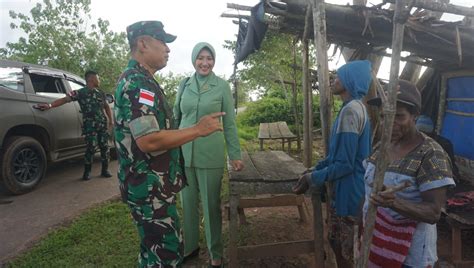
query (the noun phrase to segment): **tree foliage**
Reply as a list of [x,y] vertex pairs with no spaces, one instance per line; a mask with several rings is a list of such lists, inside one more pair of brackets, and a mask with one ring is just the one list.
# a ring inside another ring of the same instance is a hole
[[90,9],[90,0],[43,0],[42,4],[38,2],[30,11],[29,15],[10,11],[9,15],[13,21],[9,26],[13,29],[19,28],[24,31],[27,37],[22,37],[16,42],[6,44],[6,48],[0,48],[0,57],[37,64],[42,64],[74,73],[81,76],[88,68],[97,71],[101,77],[102,87],[105,91],[112,91],[115,87],[116,81],[126,64],[129,50],[125,33],[117,33],[109,30],[109,22],[100,18],[95,22],[91,22]]
[[190,75],[177,74],[177,75],[171,72],[170,72],[166,74],[162,74],[158,72],[159,73],[155,74],[155,78],[159,83],[162,88],[163,88],[168,101],[171,105],[174,104],[174,103],[179,85],[182,80],[189,76]]
[[[262,96],[278,96],[288,98],[290,95],[289,91],[291,87],[287,84],[283,85],[281,81],[292,82],[296,80],[298,92],[301,92],[302,73],[301,69],[302,63],[302,49],[301,42],[290,35],[269,30],[266,35],[258,51],[250,55],[241,63],[242,67],[240,67],[237,73],[237,78],[242,89]],[[226,41],[225,48],[235,51],[235,42]]]

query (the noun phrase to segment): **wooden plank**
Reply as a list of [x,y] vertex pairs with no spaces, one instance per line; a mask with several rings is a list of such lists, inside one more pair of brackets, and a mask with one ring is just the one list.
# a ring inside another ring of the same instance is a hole
[[462,259],[462,246],[461,231],[459,228],[453,227],[452,228],[452,239],[451,243],[452,257],[452,261],[455,263],[460,262]]
[[258,198],[241,198],[239,202],[239,208],[244,208],[265,207],[271,207],[290,206],[294,206],[301,205],[304,201],[304,196],[302,195],[286,194],[288,195],[281,195],[268,197]]
[[259,130],[258,138],[261,139],[268,139],[270,138],[269,123],[260,123]]
[[269,130],[270,138],[275,139],[283,138],[282,137],[282,133],[281,135],[280,131],[278,127],[278,124],[274,122],[275,123],[269,123]]
[[263,194],[285,194],[292,193],[292,188],[296,181],[268,182],[263,181],[259,182],[250,182],[236,181],[232,181],[230,188],[231,192],[249,196],[253,196]]
[[237,219],[238,215],[239,195],[231,194],[229,198],[230,213],[229,230],[229,267],[234,268],[238,268],[238,249],[237,245],[238,237],[238,226]]
[[312,93],[310,71],[309,64],[310,60],[309,55],[309,34],[311,26],[310,17],[311,19],[311,6],[308,2],[308,6],[306,9],[304,30],[302,39],[303,43],[302,63],[303,75],[303,120],[303,162],[304,166],[308,168],[312,166],[312,156],[313,138],[312,134],[313,122],[312,99]]
[[250,156],[256,168],[262,177],[263,181],[267,182],[286,181],[290,182],[292,181],[296,182],[300,174],[306,170],[303,165],[292,158],[287,154],[282,151],[269,151],[261,152],[256,152],[251,155]]
[[311,195],[313,214],[313,241],[315,249],[322,249],[320,250],[314,250],[314,257],[315,263],[319,265],[316,267],[321,267],[321,263],[324,265],[324,231],[323,218],[321,196],[321,188],[312,187],[311,191]]
[[241,154],[244,167],[241,171],[234,171],[233,169],[229,168],[229,179],[231,182],[234,181],[262,181],[263,179],[258,171],[254,165],[247,151],[242,151]]
[[281,132],[281,137],[286,138],[296,138],[296,135],[293,133],[291,131],[288,126],[286,122],[282,121],[278,122],[275,123],[277,124],[280,134]]
[[[300,241],[296,241],[275,243],[262,244],[258,245],[238,247],[238,254],[239,258],[243,259],[256,258],[260,258],[276,256],[297,256],[303,254],[311,253],[315,250],[314,245],[312,240],[304,240]],[[320,245],[321,249],[324,245]]]

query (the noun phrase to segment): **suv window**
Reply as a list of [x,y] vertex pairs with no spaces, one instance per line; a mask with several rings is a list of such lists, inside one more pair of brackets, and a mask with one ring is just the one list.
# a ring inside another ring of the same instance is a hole
[[32,73],[30,73],[30,76],[33,87],[36,93],[42,95],[48,95],[52,93],[60,94],[64,94],[67,92],[66,91],[62,82],[62,79],[55,77],[46,76]]
[[0,85],[12,90],[22,92],[24,91],[24,81],[22,69],[20,68],[0,67]]
[[72,90],[78,90],[85,87],[85,86],[76,82],[74,82],[69,80],[66,82],[68,82]]

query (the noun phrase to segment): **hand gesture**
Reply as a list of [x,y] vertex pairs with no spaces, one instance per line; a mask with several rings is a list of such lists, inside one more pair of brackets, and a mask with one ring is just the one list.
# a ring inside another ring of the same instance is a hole
[[387,187],[384,185],[381,191],[377,193],[378,194],[372,193],[370,196],[370,202],[374,204],[376,206],[386,207],[388,208],[392,207],[395,201],[396,196],[395,195],[395,191],[389,187]]
[[32,107],[36,109],[37,109],[41,111],[43,111],[47,110],[51,108],[49,104],[45,103],[38,103],[40,104],[36,104],[36,105]]
[[202,117],[196,125],[200,138],[201,137],[207,136],[217,131],[222,131],[223,129],[220,120],[219,120],[221,116],[225,115],[225,112],[216,112]]
[[243,169],[244,168],[244,164],[243,164],[242,160],[232,160],[230,161],[232,166],[232,167],[234,171],[239,171]]
[[302,175],[301,175],[297,183],[296,184],[292,189],[295,194],[304,194],[309,188],[309,179],[311,179],[311,173],[306,173]]

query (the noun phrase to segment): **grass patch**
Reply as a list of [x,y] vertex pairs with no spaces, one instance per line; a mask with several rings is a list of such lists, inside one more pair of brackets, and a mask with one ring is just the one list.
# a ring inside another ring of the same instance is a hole
[[[4,267],[136,267],[139,250],[139,241],[135,226],[131,218],[128,206],[119,200],[105,203],[86,212],[66,226],[61,227],[51,232],[35,246],[9,263]],[[228,202],[229,191],[227,171],[225,172],[222,185],[221,198],[223,203]],[[204,237],[204,224],[201,220],[200,233],[200,246],[202,250],[206,248]],[[227,230],[223,229],[223,240],[226,247],[228,242]],[[182,220],[182,211],[178,196],[177,201],[178,211]]]
[[111,201],[88,211],[72,222],[69,226],[61,227],[51,233],[28,252],[20,256],[5,266],[7,267],[135,267],[137,263],[137,259],[139,247],[138,237],[130,216],[128,207],[119,201]]

